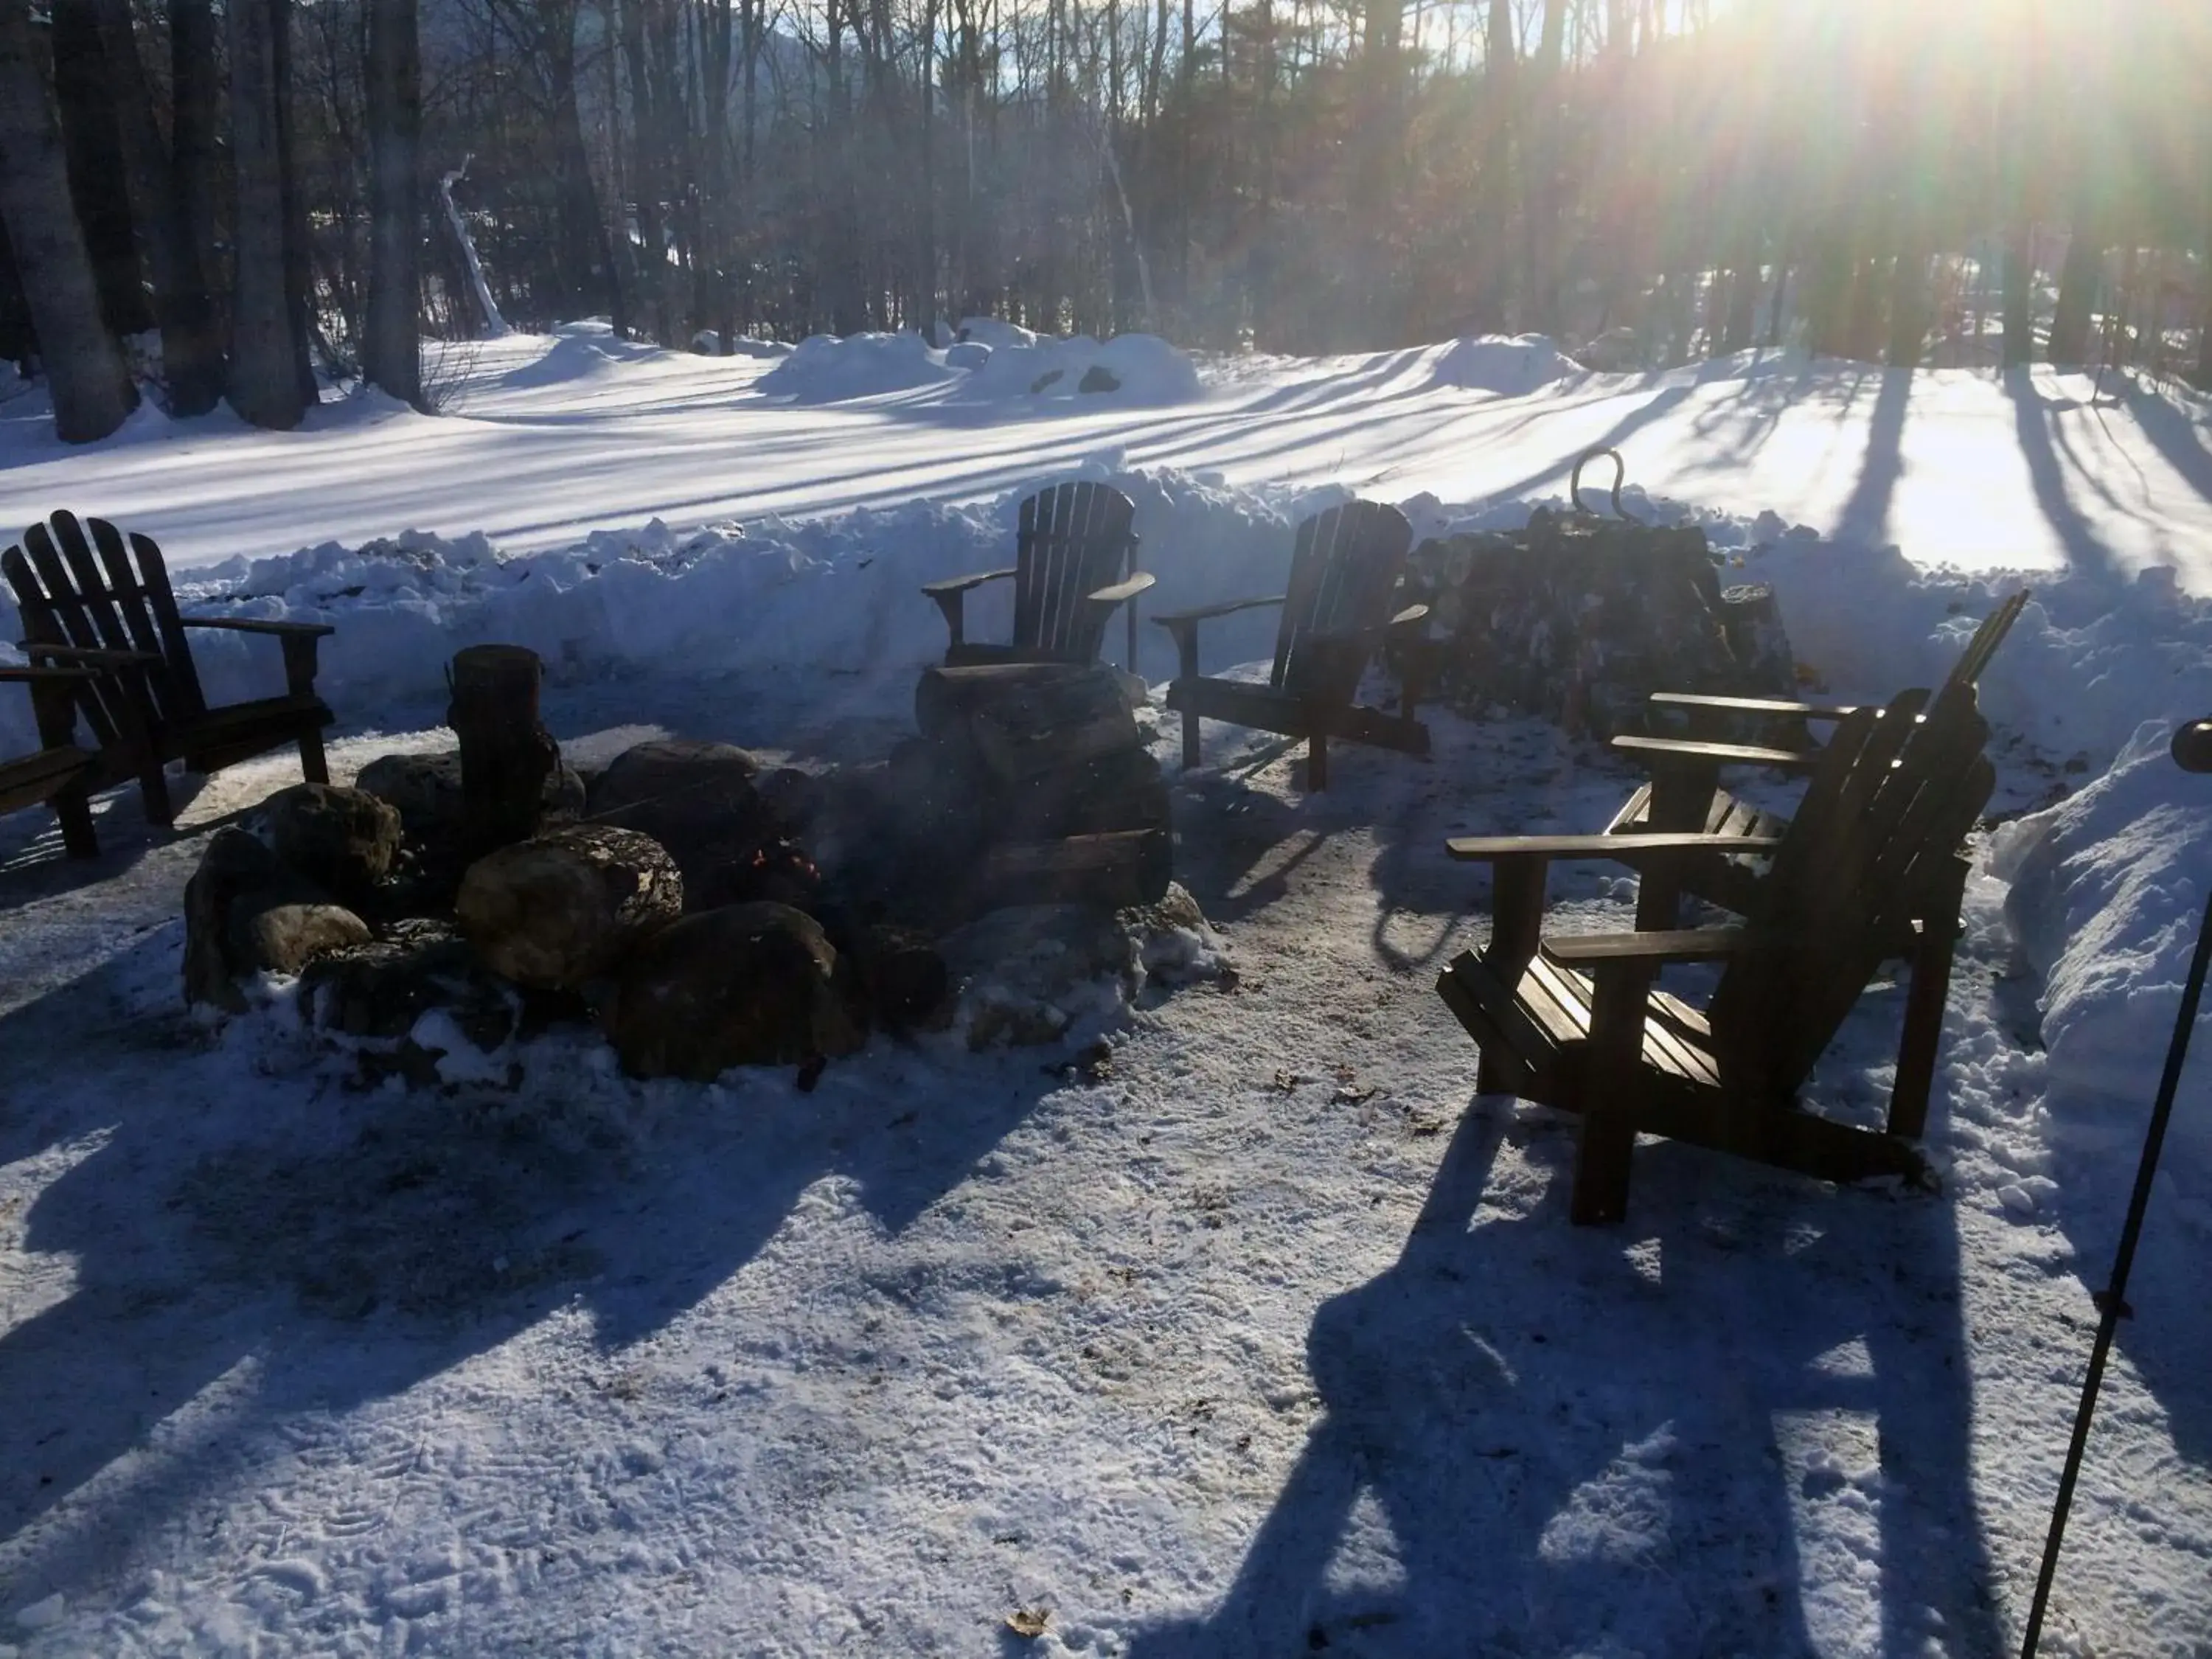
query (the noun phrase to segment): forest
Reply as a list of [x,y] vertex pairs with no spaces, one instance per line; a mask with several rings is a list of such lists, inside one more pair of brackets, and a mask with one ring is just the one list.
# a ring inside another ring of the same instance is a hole
[[361,379],[425,409],[439,400],[420,343],[601,314],[632,337],[727,352],[744,337],[922,330],[987,313],[1049,332],[1149,331],[1197,349],[1327,354],[1501,331],[1549,333],[1595,368],[1652,368],[1770,344],[1893,365],[2130,362],[2212,385],[2212,113],[2203,97],[2212,10],[2143,0],[1967,0],[1943,8],[1882,0],[0,0],[0,356],[44,378],[64,439],[104,436],[147,394],[183,416],[228,403],[256,426],[290,427],[327,381]]

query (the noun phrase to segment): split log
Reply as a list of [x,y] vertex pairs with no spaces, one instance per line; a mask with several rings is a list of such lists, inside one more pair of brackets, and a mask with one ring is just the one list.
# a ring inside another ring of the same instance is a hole
[[546,783],[560,763],[558,747],[539,719],[542,663],[534,651],[508,644],[466,647],[454,656],[447,672],[452,698],[446,721],[459,734],[462,771],[464,843],[471,857],[477,857],[533,836],[541,823]]
[[683,884],[675,862],[658,842],[634,830],[590,824],[570,827],[492,853],[469,866],[455,908],[460,928],[490,968],[519,984],[541,989],[574,990],[611,970],[635,944],[683,913]]
[[977,883],[992,905],[1074,902],[1115,909],[1154,902],[1163,898],[1172,878],[1172,839],[1164,830],[1139,830],[1072,836],[1049,841],[1000,843],[985,856]]

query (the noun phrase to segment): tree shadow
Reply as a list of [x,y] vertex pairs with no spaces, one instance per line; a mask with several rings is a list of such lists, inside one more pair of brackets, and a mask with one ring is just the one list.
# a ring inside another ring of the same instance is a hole
[[2118,568],[2112,550],[2097,534],[2071,497],[2050,424],[2051,414],[2080,405],[2052,404],[2035,390],[2032,369],[2023,367],[2004,371],[2004,392],[2014,405],[2015,430],[2038,505],[2065,550],[2070,566],[2078,573],[2094,579],[2117,580]]
[[[1935,1203],[1883,1203],[1730,1165],[1719,1183],[1710,1155],[1665,1146],[1641,1158],[1636,1220],[1627,1232],[1566,1227],[1564,1138],[1483,1102],[1463,1118],[1399,1261],[1376,1279],[1322,1306],[1309,1333],[1308,1360],[1323,1413],[1221,1604],[1206,1619],[1139,1632],[1134,1659],[1327,1651],[1419,1655],[1482,1652],[1809,1653],[1839,1609],[1807,1590],[1878,1561],[1879,1652],[1906,1652],[1934,1626],[1962,1654],[1996,1651],[1986,1550],[1969,1482],[1969,1389],[1952,1215]],[[1553,1171],[1497,1180],[1497,1151],[1510,1137]]]
[[1876,544],[1887,542],[1890,512],[1897,487],[1905,471],[1902,438],[1909,411],[1914,371],[1910,366],[1884,369],[1869,420],[1859,476],[1851,492],[1836,517],[1835,535]]

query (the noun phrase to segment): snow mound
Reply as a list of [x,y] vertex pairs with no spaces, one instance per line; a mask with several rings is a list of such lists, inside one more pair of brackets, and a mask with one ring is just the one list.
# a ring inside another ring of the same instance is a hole
[[[2137,1140],[2157,1088],[2188,963],[2212,880],[2212,783],[2180,773],[2168,758],[2171,724],[2154,720],[2142,724],[2108,772],[2056,807],[2006,825],[1997,834],[1991,855],[1996,873],[2011,882],[2006,916],[2022,952],[2045,977],[2039,1005],[2056,1129],[2096,1139]],[[2169,1163],[2200,1197],[2212,1196],[2212,1077],[2203,1059],[2212,1045],[2212,1012],[2207,1012],[2195,1032],[2195,1065],[2185,1073],[2168,1140]]]
[[971,316],[963,319],[958,325],[957,341],[975,343],[994,350],[1014,347],[1027,347],[1037,344],[1039,337],[1035,332],[1013,323],[990,317]]
[[1102,343],[1085,336],[994,348],[955,395],[964,399],[994,400],[1036,397],[1058,399],[1107,397],[1123,404],[1164,404],[1194,400],[1201,394],[1197,368],[1184,353],[1158,336],[1125,333]]
[[756,383],[759,392],[802,403],[838,402],[925,387],[957,377],[960,371],[947,367],[943,353],[932,348],[917,334],[865,333],[844,337],[817,335],[805,339]]
[[1545,385],[1584,372],[1582,367],[1559,349],[1547,336],[1531,334],[1516,336],[1480,336],[1461,338],[1443,349],[1437,358],[1433,376],[1437,383],[1504,395],[1524,395]]

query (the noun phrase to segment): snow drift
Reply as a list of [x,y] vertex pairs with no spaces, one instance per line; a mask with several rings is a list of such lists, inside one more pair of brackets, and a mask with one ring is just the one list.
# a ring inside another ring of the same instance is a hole
[[1509,396],[1526,395],[1546,385],[1587,372],[1563,352],[1547,336],[1530,334],[1516,336],[1481,336],[1463,337],[1440,349],[1435,363],[1434,380],[1440,384]]
[[[2141,726],[2107,772],[2060,805],[2003,827],[1992,850],[1996,872],[2012,883],[2005,909],[2014,937],[2045,981],[2039,1006],[2051,1079],[2050,1104],[2060,1132],[2096,1140],[2136,1138],[2157,1087],[2190,955],[2212,880],[2212,784],[2179,773],[2167,755],[2174,722],[2150,720]],[[2201,1063],[2185,1075],[2168,1143],[2172,1164],[2200,1194],[2212,1180],[2212,1083]],[[2196,1030],[2197,1054],[2212,1046],[2212,1011]]]
[[982,319],[972,319],[962,325],[964,337],[940,350],[914,333],[811,337],[756,383],[760,392],[801,403],[840,402],[939,386],[947,398],[965,402],[1003,402],[1031,398],[1110,401],[1123,404],[1164,404],[1195,399],[1201,391],[1198,372],[1186,354],[1158,336],[1129,333],[1101,342],[1085,336],[1043,339],[1007,324],[982,329]]

